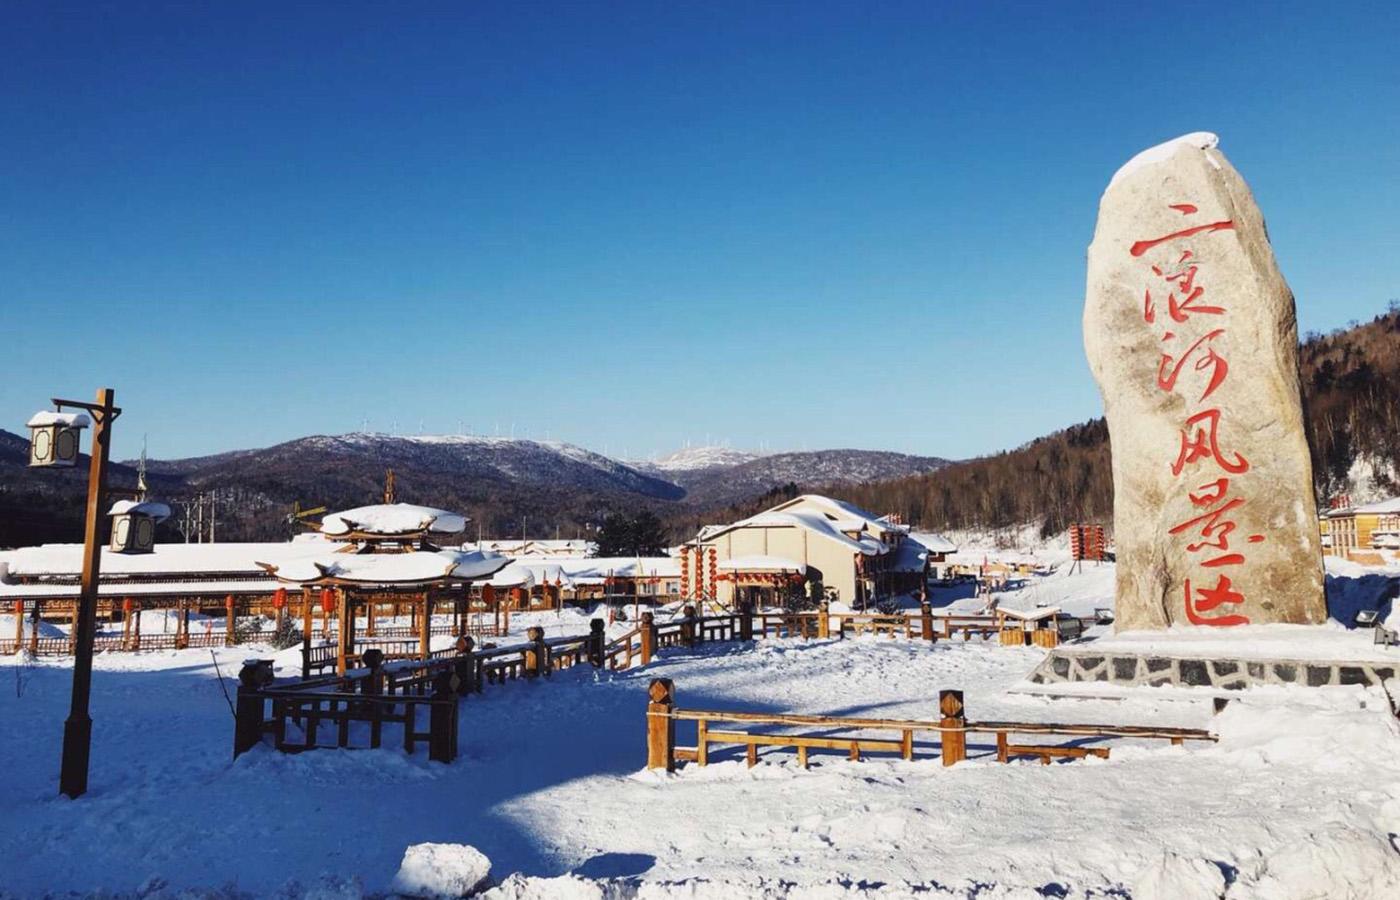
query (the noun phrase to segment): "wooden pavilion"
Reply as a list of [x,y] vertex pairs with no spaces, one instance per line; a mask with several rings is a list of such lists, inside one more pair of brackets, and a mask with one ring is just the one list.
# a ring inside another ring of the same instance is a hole
[[[452,634],[463,634],[474,582],[486,582],[509,563],[509,558],[488,552],[442,549],[438,543],[463,533],[467,519],[455,513],[409,504],[395,503],[362,507],[328,515],[322,520],[321,533],[345,544],[335,551],[280,566],[263,566],[281,582],[299,588],[302,594],[304,675],[309,675],[316,659],[311,643],[314,592],[319,592],[323,616],[335,612],[334,665],[338,675],[357,665],[361,651],[375,636],[375,614],[382,605],[409,606],[418,633],[399,643],[413,646],[381,648],[387,656],[430,658],[433,614],[448,605],[453,613]],[[364,612],[366,638],[357,638],[357,618]]]

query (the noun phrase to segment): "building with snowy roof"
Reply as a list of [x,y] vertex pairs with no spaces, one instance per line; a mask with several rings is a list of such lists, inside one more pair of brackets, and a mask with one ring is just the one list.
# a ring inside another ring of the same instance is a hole
[[1329,510],[1321,519],[1324,552],[1330,555],[1370,564],[1400,561],[1400,496],[1373,503],[1357,505],[1346,503]]
[[[922,591],[925,582],[931,549],[911,536],[909,528],[840,500],[818,495],[802,495],[744,520],[727,525],[706,527],[682,556],[682,591],[688,596],[710,597],[729,607],[737,603],[776,605],[789,587],[817,581],[834,592],[838,601],[861,607],[890,597]],[[956,548],[944,540],[937,551],[941,554]]]

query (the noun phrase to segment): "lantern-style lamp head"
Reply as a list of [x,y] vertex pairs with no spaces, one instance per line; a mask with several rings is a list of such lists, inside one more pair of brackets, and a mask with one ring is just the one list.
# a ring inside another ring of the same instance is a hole
[[111,532],[110,547],[113,551],[131,554],[153,552],[156,523],[168,518],[172,512],[167,505],[155,502],[122,500],[114,504],[109,514],[113,517]]
[[71,467],[75,465],[79,456],[80,440],[80,430],[88,426],[90,421],[86,414],[49,411],[40,411],[26,423],[31,432],[29,466],[34,467]]

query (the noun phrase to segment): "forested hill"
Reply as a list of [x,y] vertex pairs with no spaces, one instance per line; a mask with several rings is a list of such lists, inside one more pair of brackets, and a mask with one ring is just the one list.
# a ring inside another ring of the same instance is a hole
[[[879,513],[897,513],[906,521],[932,528],[1002,528],[1040,520],[1045,534],[1057,533],[1072,521],[1111,521],[1112,489],[1108,430],[1101,417],[1039,438],[1017,449],[953,465],[927,474],[858,485],[832,486],[827,492]],[[1367,323],[1353,325],[1328,334],[1306,334],[1300,349],[1300,372],[1308,436],[1313,456],[1315,487],[1320,506],[1342,493],[1359,502],[1400,494],[1400,304],[1393,301],[1388,312]]]

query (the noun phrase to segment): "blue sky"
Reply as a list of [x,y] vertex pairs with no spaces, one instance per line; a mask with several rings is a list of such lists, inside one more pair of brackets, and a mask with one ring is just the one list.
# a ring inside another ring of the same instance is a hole
[[756,3],[66,5],[8,2],[0,13],[0,298],[6,347],[0,367],[0,427],[14,431],[55,393],[85,398],[108,383],[124,407],[115,453],[182,456],[357,429],[545,435],[633,457],[709,440],[776,448],[857,446],[961,457],[1002,449],[1101,412],[1079,341],[1085,258],[1099,196],[1111,173],[1135,151],[1190,130],[1214,130],[1261,203],[1305,331],[1372,317],[1400,294],[1400,13],[1396,4]]

